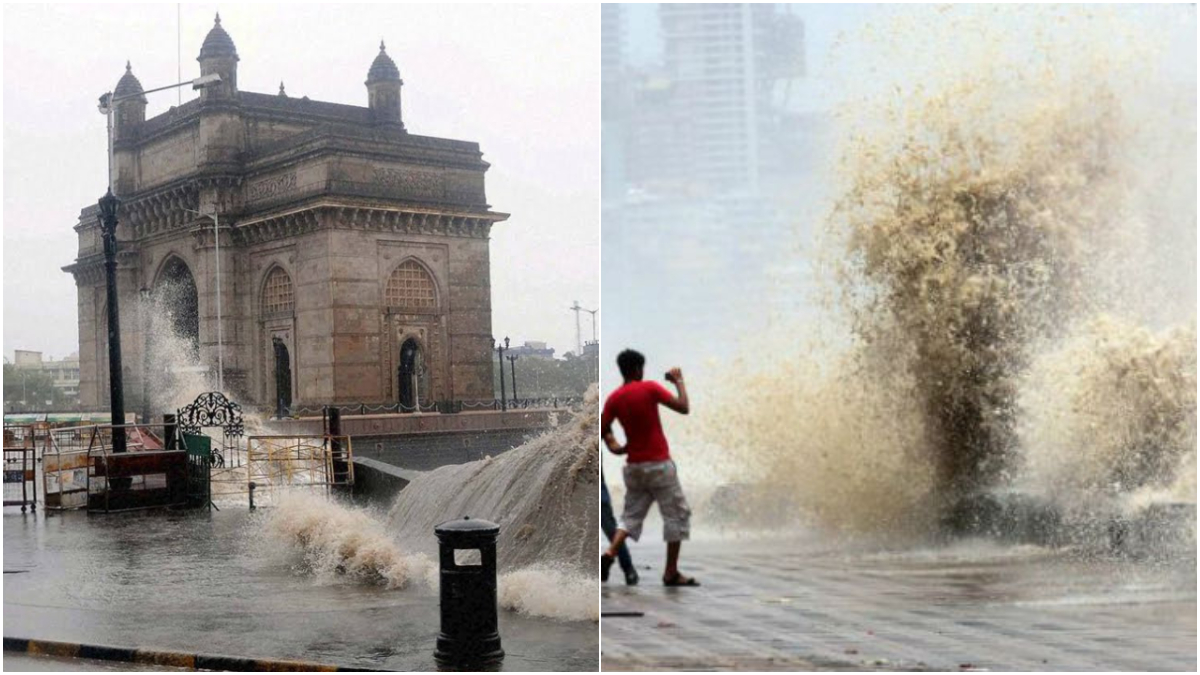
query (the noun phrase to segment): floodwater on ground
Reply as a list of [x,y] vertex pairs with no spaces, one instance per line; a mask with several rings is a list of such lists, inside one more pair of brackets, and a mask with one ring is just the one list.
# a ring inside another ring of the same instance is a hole
[[[417,583],[402,589],[307,574],[303,560],[290,555],[264,535],[263,523],[271,511],[248,512],[244,507],[227,506],[224,510],[207,512],[154,512],[96,515],[77,512],[22,514],[11,508],[4,511],[4,620],[6,636],[264,658],[289,659],[351,666],[404,670],[434,670],[432,656],[439,624],[438,596],[429,586]],[[593,670],[596,666],[597,639],[595,622],[540,619],[501,610],[500,631],[507,655],[501,667],[506,670]]]
[[799,533],[737,538],[709,538],[684,544],[680,568],[701,580],[700,589],[664,589],[660,582],[663,552],[658,529],[648,528],[642,542],[631,548],[643,580],[639,586],[625,587],[618,569],[602,589],[602,612],[643,612],[642,616],[604,617],[601,667],[606,670],[733,669],[1134,670],[1191,670],[1196,662],[1196,556],[1142,557],[973,539],[901,547],[839,542]]

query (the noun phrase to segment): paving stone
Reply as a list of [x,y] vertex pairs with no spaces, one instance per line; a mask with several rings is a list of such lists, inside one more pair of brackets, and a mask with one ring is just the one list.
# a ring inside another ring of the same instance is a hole
[[682,567],[702,580],[700,588],[666,589],[657,584],[663,552],[661,544],[645,541],[632,547],[638,566],[650,564],[639,587],[624,587],[616,578],[602,587],[602,611],[628,610],[645,612],[641,618],[605,618],[602,623],[602,667],[606,670],[960,669],[965,663],[978,670],[1194,670],[1196,663],[1196,607],[1195,560],[1145,562],[1114,558],[1083,559],[1068,551],[1030,551],[1028,556],[993,546],[972,550],[970,543],[939,550],[884,552],[878,555],[798,551],[795,545],[763,542],[689,542],[684,549]]

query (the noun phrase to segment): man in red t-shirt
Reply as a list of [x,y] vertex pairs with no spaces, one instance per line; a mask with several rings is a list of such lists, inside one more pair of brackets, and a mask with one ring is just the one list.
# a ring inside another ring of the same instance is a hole
[[[678,395],[673,395],[661,385],[652,381],[643,381],[644,355],[632,350],[625,350],[618,355],[617,361],[625,383],[606,398],[601,421],[601,433],[610,452],[627,455],[624,477],[626,488],[625,503],[621,523],[606,552],[601,556],[602,576],[610,568],[626,538],[639,539],[644,519],[656,500],[664,522],[664,538],[667,543],[667,556],[662,583],[668,586],[699,586],[698,581],[679,573],[678,560],[681,542],[689,537],[691,511],[683,494],[661,425],[658,408],[660,404],[682,414],[689,413],[688,396],[680,369],[674,368],[665,376],[677,389]],[[611,429],[614,420],[620,423],[626,435],[626,445],[620,445]]]

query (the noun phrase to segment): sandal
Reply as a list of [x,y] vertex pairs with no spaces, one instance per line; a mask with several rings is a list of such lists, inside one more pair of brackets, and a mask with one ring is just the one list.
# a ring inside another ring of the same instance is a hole
[[610,570],[615,561],[614,557],[606,553],[601,555],[600,561],[601,575],[601,581],[606,583],[609,577]]
[[676,574],[670,579],[664,577],[663,582],[664,586],[671,587],[697,587],[701,585],[694,577],[686,577],[677,571]]

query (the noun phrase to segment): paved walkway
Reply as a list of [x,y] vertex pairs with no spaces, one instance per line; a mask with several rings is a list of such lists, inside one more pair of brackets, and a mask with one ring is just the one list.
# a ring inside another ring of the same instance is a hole
[[1169,562],[1090,558],[1065,552],[978,542],[910,552],[861,552],[816,551],[810,543],[690,543],[685,546],[683,570],[702,580],[702,588],[666,589],[661,584],[662,544],[637,544],[632,551],[644,577],[642,586],[625,587],[617,567],[602,591],[602,612],[644,612],[644,616],[602,618],[602,669],[607,670],[863,670],[1194,670],[1196,665],[1196,612],[1195,559]]

